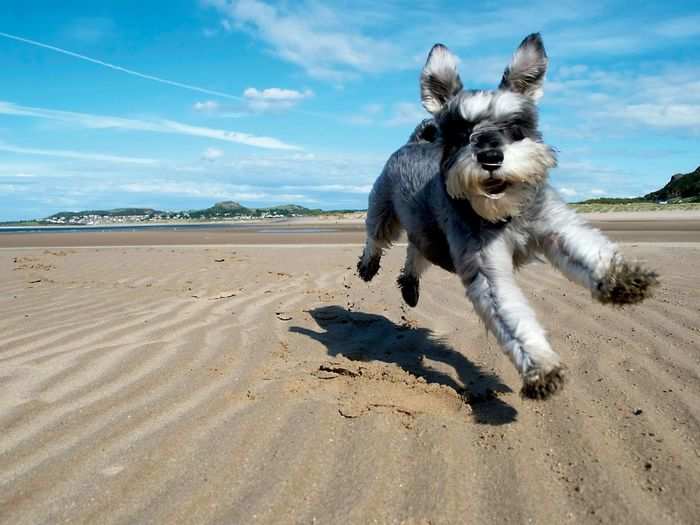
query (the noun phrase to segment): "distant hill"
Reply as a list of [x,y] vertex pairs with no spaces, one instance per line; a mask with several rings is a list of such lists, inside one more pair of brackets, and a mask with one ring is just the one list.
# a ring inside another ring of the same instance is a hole
[[231,218],[266,218],[315,215],[323,213],[321,209],[311,209],[295,204],[290,204],[261,208],[248,208],[235,201],[221,201],[208,208],[195,210],[173,211],[162,211],[150,208],[121,208],[106,210],[61,211],[45,218],[35,221],[41,224],[70,225],[138,222],[177,219],[213,220]]
[[62,211],[45,218],[43,221],[47,221],[58,220],[62,218],[69,219],[74,217],[89,216],[112,217],[141,216],[157,215],[165,213],[160,211],[148,208],[116,208],[118,209],[106,210],[87,210],[75,212],[69,211]]
[[668,183],[662,188],[656,191],[650,193],[642,197],[628,198],[612,198],[606,197],[586,200],[577,204],[609,204],[648,203],[655,203],[666,202],[675,204],[686,203],[700,203],[700,165],[695,171],[684,174],[677,174],[673,175]]
[[670,181],[661,189],[643,196],[645,200],[654,201],[677,201],[682,200],[682,202],[700,202],[700,165],[694,172],[683,174],[677,174],[672,176]]
[[311,209],[295,204],[291,204],[262,208],[248,208],[235,201],[225,201],[214,204],[212,207],[200,210],[192,210],[180,213],[186,213],[192,218],[211,218],[234,217],[243,216],[258,217],[274,215],[281,216],[316,215],[323,212],[319,209]]

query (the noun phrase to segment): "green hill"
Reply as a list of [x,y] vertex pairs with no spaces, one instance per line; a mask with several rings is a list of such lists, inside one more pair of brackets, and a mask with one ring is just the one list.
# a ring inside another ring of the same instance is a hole
[[672,176],[670,181],[661,189],[643,196],[645,200],[658,202],[661,201],[686,202],[700,202],[700,166],[694,172],[683,174],[677,174]]
[[622,204],[647,203],[659,203],[664,202],[676,204],[691,203],[700,203],[700,165],[695,171],[685,174],[676,174],[672,176],[670,180],[663,188],[642,197],[626,198],[615,198],[607,197],[591,199],[577,203],[578,204],[601,204],[605,205]]
[[73,217],[92,215],[106,217],[136,216],[155,215],[163,214],[164,212],[149,208],[116,208],[118,209],[106,210],[87,210],[75,212],[69,211],[62,211],[48,217],[43,220],[48,220],[64,218],[69,219]]
[[168,219],[180,219],[185,218],[201,220],[246,217],[283,217],[317,215],[324,212],[319,209],[311,209],[295,204],[288,204],[262,208],[248,208],[235,201],[221,201],[206,209],[182,211],[160,211],[149,208],[121,208],[106,210],[62,211],[40,220],[41,223],[62,224],[79,224],[92,223],[94,217],[110,218],[117,219],[121,217],[139,217],[135,220]]

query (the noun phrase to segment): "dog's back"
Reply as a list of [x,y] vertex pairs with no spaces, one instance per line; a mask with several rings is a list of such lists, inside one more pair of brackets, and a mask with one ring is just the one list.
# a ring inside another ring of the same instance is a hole
[[[440,224],[447,207],[451,207],[440,174],[441,146],[421,139],[410,141],[390,156],[381,175],[376,181],[370,196],[370,210],[367,223],[369,231],[377,231],[381,233],[379,237],[389,243],[396,240],[401,230],[405,230],[410,241],[415,244],[429,261],[453,273],[454,267],[450,254],[445,234]],[[416,132],[423,126],[422,122]]]

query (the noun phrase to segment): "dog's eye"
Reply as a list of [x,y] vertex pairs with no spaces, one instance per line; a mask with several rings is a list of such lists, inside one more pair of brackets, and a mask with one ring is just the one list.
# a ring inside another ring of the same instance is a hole
[[472,129],[468,127],[455,127],[444,131],[444,135],[446,140],[452,144],[460,146],[468,144],[470,140]]
[[522,130],[519,126],[515,125],[514,126],[510,126],[508,129],[508,133],[513,141],[520,141],[524,139],[525,138],[524,134]]
[[466,144],[470,142],[470,139],[472,130],[469,128],[465,129],[463,129],[458,131],[455,135],[456,141],[457,142],[461,144]]

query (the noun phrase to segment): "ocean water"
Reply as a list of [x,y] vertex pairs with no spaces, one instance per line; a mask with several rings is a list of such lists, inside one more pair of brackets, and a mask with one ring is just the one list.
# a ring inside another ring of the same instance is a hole
[[156,230],[163,231],[213,230],[247,231],[262,234],[308,234],[334,232],[338,229],[314,226],[310,227],[250,224],[154,224],[152,225],[133,225],[55,226],[0,227],[0,234],[54,233],[58,234],[62,233],[99,232],[125,232],[152,231]]

